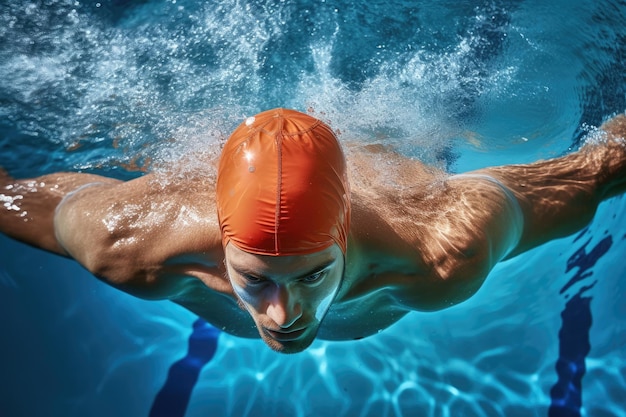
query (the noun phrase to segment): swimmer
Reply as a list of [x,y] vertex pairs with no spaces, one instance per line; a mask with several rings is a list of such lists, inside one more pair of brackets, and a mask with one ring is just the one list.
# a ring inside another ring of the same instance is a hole
[[155,172],[127,182],[91,174],[63,172],[19,181],[0,169],[0,232],[34,246],[76,260],[98,278],[123,291],[145,299],[172,300],[232,335],[261,338],[272,349],[285,353],[303,352],[316,337],[327,340],[354,340],[378,333],[412,311],[436,311],[465,301],[477,291],[495,264],[556,238],[572,234],[591,222],[599,202],[626,192],[626,116],[620,115],[601,126],[599,139],[566,156],[524,165],[491,167],[453,177],[378,146],[346,146],[346,157],[331,128],[316,118],[292,110],[274,109],[246,119],[230,136],[217,163],[217,180],[203,174],[190,179],[174,173],[168,181],[158,181]]

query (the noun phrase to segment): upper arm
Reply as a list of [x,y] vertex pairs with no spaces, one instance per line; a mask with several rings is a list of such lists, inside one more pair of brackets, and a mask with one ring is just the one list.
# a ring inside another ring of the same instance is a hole
[[113,285],[118,285],[146,277],[140,272],[154,268],[158,261],[151,246],[159,247],[159,239],[154,232],[163,230],[164,225],[157,221],[144,221],[148,217],[153,216],[150,202],[152,195],[144,177],[128,182],[87,184],[66,196],[55,211],[54,226],[56,239],[68,254],[95,275]]
[[[358,155],[368,163],[354,163],[355,171],[351,172],[353,178],[358,178],[354,187],[366,201],[360,204],[368,213],[376,213],[380,220],[360,219],[356,215],[361,213],[354,211],[353,224],[353,233],[360,241],[372,241],[373,236],[380,238],[373,244],[391,248],[398,256],[414,258],[420,266],[419,278],[412,283],[412,289],[401,296],[414,309],[433,309],[446,307],[464,300],[478,289],[495,264],[515,251],[520,241],[524,227],[524,218],[516,197],[508,188],[491,176],[477,173],[447,177],[444,173],[427,168],[418,161],[394,156],[394,172],[383,177],[376,168],[377,160],[368,160],[366,155]],[[392,237],[396,235],[403,244],[396,243]],[[383,158],[379,163],[389,162]]]
[[523,235],[524,227],[524,215],[516,196],[503,184],[492,176],[476,173],[470,173],[452,176],[448,178],[448,182],[461,189],[459,192],[465,197],[456,203],[461,205],[463,214],[468,219],[464,227],[476,229],[479,233],[481,243],[488,259],[488,265],[489,269],[515,251]]
[[151,299],[164,297],[162,289],[156,288],[164,283],[158,260],[152,256],[151,243],[157,247],[159,243],[145,237],[145,233],[150,231],[133,227],[133,217],[143,215],[143,211],[134,207],[131,201],[140,199],[141,193],[130,192],[126,184],[88,184],[67,196],[57,208],[54,220],[55,236],[62,248],[74,259],[94,275],[110,285],[139,297]]
[[215,236],[220,230],[212,224],[213,218],[193,206],[202,200],[201,193],[189,193],[176,186],[162,187],[148,175],[135,180],[118,184],[95,184],[81,189],[66,198],[58,208],[55,218],[55,230],[58,241],[69,254],[96,276],[111,285],[139,297],[151,299],[167,298],[178,292],[187,278],[198,275],[197,268],[204,270],[208,267],[196,259],[190,262],[190,255],[210,251],[217,244],[221,250],[221,240]]
[[103,205],[102,196],[110,192],[114,185],[99,183],[90,183],[82,186],[65,196],[55,209],[54,220],[54,232],[57,241],[66,253],[96,275],[101,275],[102,266],[110,257],[107,247],[107,237],[101,223]]
[[523,217],[515,197],[499,182],[485,175],[466,175],[451,176],[441,184],[433,186],[430,204],[422,203],[415,213],[417,233],[421,234],[416,248],[424,260],[432,278],[419,280],[415,285],[416,290],[424,286],[432,296],[431,304],[446,307],[460,302],[468,298],[478,290],[493,267],[513,251],[520,240],[523,228]]

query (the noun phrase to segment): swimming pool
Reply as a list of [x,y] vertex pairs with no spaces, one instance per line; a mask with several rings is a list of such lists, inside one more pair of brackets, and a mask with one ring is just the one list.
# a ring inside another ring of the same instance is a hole
[[[147,169],[163,169],[181,159],[195,170],[194,151],[216,152],[220,141],[245,116],[270,107],[312,108],[341,131],[341,139],[389,143],[409,155],[458,173],[489,165],[527,162],[566,153],[607,116],[626,109],[626,4],[622,1],[551,1],[418,2],[280,1],[102,1],[50,0],[0,3],[0,163],[18,178],[72,168],[130,179]],[[499,265],[476,296],[460,305],[438,313],[414,313],[376,336],[353,342],[316,342],[306,353],[281,357],[257,342],[217,333],[174,304],[139,300],[103,285],[73,263],[0,237],[0,303],[2,342],[0,349],[1,414],[11,416],[141,416],[164,414],[173,403],[157,399],[189,394],[186,412],[170,416],[222,416],[621,416],[626,411],[626,264],[626,198],[604,202],[590,228]]]

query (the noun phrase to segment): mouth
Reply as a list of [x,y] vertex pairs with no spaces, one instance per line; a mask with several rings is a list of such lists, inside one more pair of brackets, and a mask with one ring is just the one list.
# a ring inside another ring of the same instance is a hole
[[307,329],[306,327],[304,328],[295,330],[287,331],[276,331],[265,328],[263,328],[264,332],[271,338],[275,340],[280,342],[293,341],[298,339],[303,336]]

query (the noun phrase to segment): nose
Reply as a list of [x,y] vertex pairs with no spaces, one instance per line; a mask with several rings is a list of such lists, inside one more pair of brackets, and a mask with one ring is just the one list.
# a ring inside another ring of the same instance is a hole
[[287,287],[280,285],[276,285],[272,295],[267,305],[266,312],[267,316],[273,320],[277,325],[284,329],[288,328],[296,322],[302,315],[302,311],[301,304],[295,295],[293,295]]

